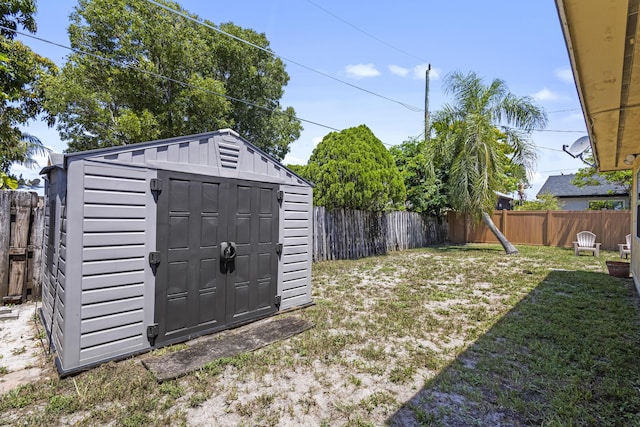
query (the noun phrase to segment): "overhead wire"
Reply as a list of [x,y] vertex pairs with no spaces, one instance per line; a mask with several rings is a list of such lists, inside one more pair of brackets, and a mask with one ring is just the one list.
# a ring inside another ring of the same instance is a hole
[[413,58],[425,63],[429,62],[424,59],[414,55],[387,42],[379,38],[360,28],[348,21],[335,14],[314,2],[310,0],[307,0],[307,2],[331,16],[349,26],[365,35],[374,40],[388,47],[406,55]]
[[552,111],[548,111],[547,113],[555,113],[568,112],[582,110],[579,108],[571,108],[573,109],[556,110]]
[[[0,25],[0,29],[13,31],[16,34],[27,37],[83,55],[91,56],[97,59],[105,61],[117,66],[134,70],[151,76],[169,81],[191,88],[203,91],[203,92],[218,96],[253,107],[264,110],[269,112],[289,116],[286,112],[273,109],[259,105],[249,101],[213,91],[188,83],[157,73],[128,64],[124,64],[112,59],[104,57],[94,53],[88,52],[49,40],[27,33],[19,31]],[[340,131],[340,129],[314,121],[295,116],[297,120],[335,131]]]
[[261,46],[224,31],[199,19],[177,10],[173,9],[154,0],[144,0],[149,3],[153,4],[170,12],[231,38],[235,40],[267,53],[274,57],[298,66],[307,70],[369,94],[402,106],[414,112],[424,113],[424,109],[390,98],[386,96],[361,87],[348,82],[296,61],[289,59]]

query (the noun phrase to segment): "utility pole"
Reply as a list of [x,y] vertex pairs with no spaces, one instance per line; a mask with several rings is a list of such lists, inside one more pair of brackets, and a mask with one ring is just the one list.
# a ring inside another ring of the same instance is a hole
[[425,80],[425,104],[424,111],[425,109],[424,123],[424,127],[425,141],[429,141],[430,137],[429,116],[429,76],[431,68],[431,64],[428,64],[426,71]]

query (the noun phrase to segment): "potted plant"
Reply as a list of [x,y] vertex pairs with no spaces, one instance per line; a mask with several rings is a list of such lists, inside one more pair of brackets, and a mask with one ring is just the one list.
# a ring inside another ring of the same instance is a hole
[[606,260],[606,263],[609,273],[611,276],[623,278],[628,278],[630,273],[630,262]]

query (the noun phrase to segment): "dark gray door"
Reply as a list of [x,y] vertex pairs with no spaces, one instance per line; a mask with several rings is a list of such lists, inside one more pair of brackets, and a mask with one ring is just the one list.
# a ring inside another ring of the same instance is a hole
[[[277,291],[277,253],[279,208],[276,185],[172,172],[158,172],[163,187],[158,196],[158,214],[157,247],[161,257],[156,272],[155,321],[158,325],[157,343],[162,344],[187,339],[192,336],[215,331],[272,314],[276,311],[275,298]],[[220,251],[232,245],[236,256],[226,261]]]

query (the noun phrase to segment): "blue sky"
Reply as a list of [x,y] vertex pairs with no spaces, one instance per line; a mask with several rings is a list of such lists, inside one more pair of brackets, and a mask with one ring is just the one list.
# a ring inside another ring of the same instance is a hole
[[[533,132],[533,140],[538,147],[538,159],[528,198],[533,199],[549,174],[574,173],[583,164],[561,151],[563,144],[569,144],[586,134],[585,126],[553,0],[521,2],[496,0],[444,2],[411,0],[381,1],[296,0],[213,1],[184,0],[179,3],[189,11],[217,23],[230,22],[266,34],[273,51],[283,57],[399,102],[392,102],[356,89],[289,62],[285,61],[290,80],[281,103],[294,108],[299,117],[339,129],[366,124],[386,145],[395,145],[423,132],[423,114],[404,107],[400,103],[423,108],[425,92],[424,70],[428,62],[432,65],[429,108],[433,113],[449,100],[443,92],[442,78],[451,71],[476,72],[488,82],[496,77],[504,80],[514,94],[533,96],[549,113],[547,132]],[[39,1],[37,14],[38,36],[68,46],[67,28],[69,15],[78,2],[74,0]],[[304,122],[304,130],[299,140],[291,144],[285,163],[305,163],[317,143],[331,130]],[[56,130],[34,121],[26,130],[41,139],[46,145],[59,152],[67,146],[60,140]],[[69,51],[21,36],[35,51],[62,65]],[[34,178],[38,172],[16,167],[13,171]]]

